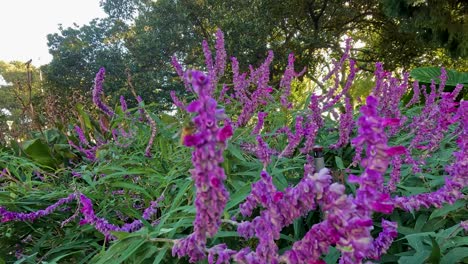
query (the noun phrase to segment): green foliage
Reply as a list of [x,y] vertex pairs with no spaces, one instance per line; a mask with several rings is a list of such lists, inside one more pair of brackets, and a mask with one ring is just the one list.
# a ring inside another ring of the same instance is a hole
[[[430,84],[433,79],[435,83],[439,84],[440,82],[439,77],[441,73],[441,67],[423,67],[414,69],[410,72],[410,76],[422,83]],[[468,85],[468,72],[458,72],[454,70],[447,70],[447,78],[446,85],[453,87],[459,84],[463,84],[464,86]]]
[[417,1],[413,0],[383,0],[383,11],[389,16],[399,21],[399,31],[410,32],[417,32],[416,36],[421,40],[427,42],[432,42],[442,46],[448,50],[449,54],[455,58],[462,57],[466,58],[468,55],[468,42],[465,30],[466,25],[464,19],[468,6],[466,1],[450,0]]
[[[158,109],[167,110],[172,107],[169,93],[172,89],[184,96],[184,90],[170,63],[170,57],[174,55],[188,68],[204,68],[204,60],[199,44],[202,39],[210,40],[218,27],[224,31],[227,52],[242,61],[241,70],[247,70],[249,64],[257,66],[263,61],[269,49],[276,51],[272,69],[274,76],[283,71],[289,53],[295,52],[297,68],[308,67],[307,77],[319,78],[316,73],[321,72],[330,65],[330,58],[341,55],[340,45],[345,35],[364,42],[364,46],[353,50],[353,56],[362,70],[372,72],[374,61],[382,61],[388,70],[403,69],[407,70],[413,67],[442,64],[461,71],[466,70],[466,63],[455,59],[466,58],[466,38],[461,33],[462,14],[466,6],[458,1],[433,1],[427,6],[424,1],[364,1],[295,0],[291,1],[186,1],[162,0],[158,1],[140,0],[102,0],[101,5],[109,17],[104,19],[96,19],[81,27],[59,28],[59,33],[49,34],[49,48],[54,60],[43,69],[47,80],[47,89],[56,95],[70,95],[70,91],[87,92],[92,84],[93,74],[103,65],[109,73],[105,88],[114,104],[120,95],[130,96],[124,71],[129,67],[139,94],[148,101],[157,102]],[[438,33],[448,34],[447,39],[440,41],[433,40]],[[448,57],[442,48],[454,55],[454,59]]]
[[[145,122],[135,122],[139,115],[138,109],[132,109],[129,117],[116,108],[119,116],[110,121],[109,128],[132,128],[136,135],[129,139],[127,147],[122,147],[119,142],[113,141],[110,133],[103,130],[96,119],[88,113],[84,105],[77,105],[79,117],[75,122],[81,125],[87,138],[105,140],[109,142],[99,148],[96,161],[91,161],[69,146],[58,151],[56,145],[63,145],[67,137],[57,130],[46,131],[43,135],[39,132],[34,139],[22,144],[20,152],[15,154],[10,150],[0,151],[0,168],[8,168],[8,175],[1,179],[0,204],[14,211],[30,212],[39,210],[74,191],[84,193],[92,199],[97,215],[119,225],[140,217],[142,208],[147,206],[150,201],[164,194],[158,214],[158,224],[154,226],[145,221],[143,230],[133,233],[113,233],[119,239],[113,242],[108,241],[90,225],[80,226],[77,218],[60,228],[60,224],[80,208],[73,202],[65,210],[32,222],[12,222],[0,224],[0,230],[6,237],[0,241],[0,254],[7,263],[15,260],[14,253],[18,248],[23,248],[21,262],[30,263],[41,261],[49,263],[106,263],[113,261],[120,263],[185,263],[185,260],[174,259],[170,254],[171,242],[165,239],[180,238],[190,233],[195,215],[193,189],[193,183],[189,176],[191,165],[189,149],[181,145],[177,136],[187,117],[180,113],[169,115],[163,113],[151,114],[157,123],[158,132],[154,145],[153,158],[144,157],[144,150],[151,131]],[[380,263],[456,263],[465,259],[468,243],[459,224],[467,212],[465,199],[436,210],[424,210],[412,214],[397,210],[388,218],[398,223],[399,237]],[[254,123],[236,130],[226,149],[223,166],[227,175],[226,185],[231,195],[222,218],[229,219],[239,213],[239,205],[250,192],[252,182],[257,181],[263,165],[252,155],[240,149],[242,143],[255,141],[255,137],[249,134]],[[443,185],[443,167],[453,161],[451,154],[455,148],[455,143],[450,136],[443,140],[442,146],[428,161],[424,172],[414,175],[408,165],[402,167],[402,179],[398,184],[397,194],[403,196],[432,191]],[[302,165],[306,162],[306,157],[297,153],[291,158],[275,159],[268,167],[276,186],[281,190],[299,181],[303,173]],[[354,152],[349,145],[339,150],[325,150],[325,163],[332,171],[336,181],[343,181],[348,168],[355,174],[361,173],[362,168],[351,166]],[[320,220],[321,216],[312,211],[283,230],[278,245],[281,252],[290,248],[293,242],[303,237],[307,229]],[[292,111],[276,111],[278,104],[270,104],[264,109],[270,113],[265,122],[264,134],[271,134],[286,124],[291,126],[295,116],[306,109],[305,105],[298,104]],[[240,240],[234,227],[226,223],[209,244],[225,243],[232,248],[239,248],[257,243],[252,240],[246,241]],[[336,120],[325,118],[326,123],[316,143],[325,146],[335,143],[338,137]],[[389,139],[393,145],[408,145],[411,138],[398,134]],[[329,263],[336,263],[340,253],[333,246],[325,259]],[[272,147],[284,147],[287,139],[279,138],[270,142]],[[420,112],[419,107],[404,112],[410,117]],[[77,143],[77,139],[71,130],[68,138]],[[227,110],[236,112],[238,107],[234,104]],[[81,178],[71,176],[72,171],[81,174]],[[347,184],[347,188],[354,191],[355,186]],[[37,172],[44,176],[40,179]]]

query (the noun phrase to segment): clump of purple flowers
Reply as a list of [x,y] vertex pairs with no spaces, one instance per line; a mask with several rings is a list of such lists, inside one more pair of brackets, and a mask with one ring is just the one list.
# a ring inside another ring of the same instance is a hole
[[233,132],[230,122],[224,119],[224,127],[217,127],[220,120],[216,117],[224,110],[217,109],[217,101],[212,97],[211,80],[209,77],[198,71],[188,71],[186,77],[192,85],[192,89],[197,94],[198,98],[190,103],[185,109],[190,113],[195,113],[196,115],[192,120],[196,127],[195,133],[185,136],[183,140],[184,146],[193,147],[192,160],[194,167],[191,172],[196,188],[196,196],[195,205],[197,212],[194,223],[194,232],[186,238],[182,239],[176,241],[172,252],[180,257],[186,255],[190,256],[192,262],[200,260],[205,257],[205,248],[207,238],[215,235],[221,223],[221,216],[228,200],[229,194],[223,184],[226,178],[224,170],[219,164],[223,162],[222,153],[226,145],[226,141],[232,136]]

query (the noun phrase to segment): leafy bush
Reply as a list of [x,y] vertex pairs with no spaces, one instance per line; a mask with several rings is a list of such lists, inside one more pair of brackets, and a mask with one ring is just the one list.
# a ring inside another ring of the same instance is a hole
[[[400,99],[408,93],[408,73],[401,80],[384,71],[382,64],[376,63],[375,86],[365,102],[351,100],[349,91],[357,71],[356,63],[349,59],[351,46],[348,40],[343,57],[335,63],[332,71],[322,79],[326,93],[310,92],[306,97],[296,96],[301,84],[292,84],[303,72],[295,72],[293,54],[277,88],[271,87],[269,66],[274,57],[271,51],[263,64],[247,73],[240,73],[238,60],[231,58],[232,73],[225,72],[227,62],[222,32],[218,30],[214,62],[207,42],[202,43],[207,66],[204,72],[184,69],[174,57],[173,65],[191,96],[181,100],[172,92],[177,109],[172,113],[153,113],[137,94],[129,74],[128,83],[138,103],[138,108],[127,109],[125,99],[121,97],[121,105],[113,108],[102,102],[104,68],[96,76],[92,101],[103,111],[96,119],[81,105],[77,105],[78,121],[56,137],[57,144],[41,135],[22,147],[23,151],[4,149],[1,153],[0,231],[4,237],[0,241],[0,253],[4,262],[45,263],[184,263],[188,262],[231,263],[361,263],[368,260],[384,263],[453,263],[466,261],[467,241],[463,235],[467,231],[465,190],[467,185],[468,104],[455,99],[463,86],[457,85],[452,92],[444,92],[446,73],[442,68],[439,87],[432,85],[429,92],[422,88],[423,103],[418,85],[413,86],[413,97],[405,106]],[[60,138],[68,138],[68,152],[56,147]],[[36,143],[43,154],[37,155],[31,149]]]

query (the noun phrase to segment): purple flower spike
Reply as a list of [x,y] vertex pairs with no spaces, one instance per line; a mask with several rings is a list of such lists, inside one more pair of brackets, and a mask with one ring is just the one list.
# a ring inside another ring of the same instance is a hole
[[190,103],[187,107],[187,111],[196,115],[192,120],[196,127],[196,133],[184,137],[184,145],[194,147],[192,154],[192,163],[195,165],[191,172],[196,188],[196,197],[195,201],[196,215],[194,223],[194,232],[186,238],[181,239],[176,242],[173,248],[173,255],[184,256],[190,256],[189,262],[194,262],[199,261],[206,257],[205,248],[207,238],[215,235],[221,223],[221,216],[228,199],[229,194],[224,186],[224,182],[226,178],[224,170],[219,164],[223,162],[223,157],[222,153],[226,145],[226,141],[232,136],[233,130],[229,121],[224,121],[224,127],[219,128],[217,124],[221,114],[217,108],[217,102],[212,96],[212,91],[210,87],[211,81],[209,77],[198,71],[191,71],[186,75],[198,97],[198,99]]
[[175,91],[171,91],[170,94],[171,97],[174,103],[175,106],[183,110],[184,108],[185,110],[185,106],[183,102],[179,100],[179,99],[176,95]]
[[24,213],[12,212],[7,210],[3,207],[0,206],[0,222],[21,221],[33,221],[44,216],[49,215],[57,210],[61,206],[65,204],[71,203],[72,201],[76,200],[77,196],[73,193],[68,196],[60,199],[55,203],[42,210],[39,210],[35,212],[28,213]]
[[108,106],[101,100],[101,96],[103,95],[103,84],[105,76],[105,69],[102,67],[96,75],[94,87],[93,92],[93,101],[96,106],[107,115],[111,117],[113,117],[115,114],[112,109]]
[[264,112],[259,112],[258,115],[258,120],[257,124],[254,129],[253,128],[252,134],[257,135],[263,127],[264,123],[264,119],[268,116],[268,113]]
[[126,101],[124,97],[125,96],[120,96],[120,100],[121,108],[122,112],[126,113],[128,109]]
[[219,79],[224,73],[224,72],[226,65],[226,60],[227,56],[225,48],[224,39],[224,35],[223,33],[219,28],[216,33],[216,47],[215,45],[216,51],[216,57],[215,66],[216,78]]
[[376,259],[380,259],[381,255],[385,253],[390,247],[393,242],[393,241],[397,236],[398,235],[397,228],[397,223],[395,222],[391,222],[386,220],[382,220],[382,226],[383,230],[375,240],[373,241],[371,250],[369,251],[370,253],[369,258]]

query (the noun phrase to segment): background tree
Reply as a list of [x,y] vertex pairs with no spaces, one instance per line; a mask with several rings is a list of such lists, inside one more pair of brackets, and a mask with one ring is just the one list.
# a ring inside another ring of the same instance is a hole
[[[339,56],[342,52],[342,45],[345,35],[365,44],[353,50],[352,55],[362,70],[373,72],[375,61],[382,61],[388,71],[406,71],[418,66],[441,65],[461,71],[468,70],[466,47],[468,34],[462,34],[466,26],[464,16],[467,6],[464,2],[455,0],[444,1],[384,0],[377,1],[365,0],[348,1],[334,0],[248,1],[192,0],[161,0],[157,1],[143,0],[102,0],[101,5],[109,17],[105,19],[97,19],[82,27],[60,28],[60,33],[49,35],[49,46],[54,58],[46,70],[48,79],[52,87],[62,90],[79,89],[89,92],[95,72],[102,66],[106,67],[108,74],[107,90],[111,98],[117,99],[119,94],[129,95],[125,82],[124,68],[129,67],[138,93],[148,102],[156,102],[160,109],[171,108],[170,90],[184,92],[169,61],[174,54],[187,67],[203,68],[204,61],[199,43],[203,39],[212,39],[217,28],[223,29],[228,54],[236,57],[247,64],[241,65],[241,70],[248,71],[248,64],[259,65],[265,58],[269,49],[276,51],[271,74],[277,76],[282,72],[289,53],[294,52],[296,56],[296,67],[300,69],[305,66],[309,69],[305,76],[313,80],[330,65],[330,58]],[[276,76],[272,81],[280,81]]]
[[94,19],[87,25],[80,27],[76,25],[66,28],[60,27],[58,33],[48,35],[48,41],[49,51],[53,57],[52,62],[44,67],[44,71],[47,77],[47,88],[62,99],[72,95],[72,91],[78,91],[83,94],[89,94],[93,85],[94,77],[100,67],[105,67],[107,72],[106,77],[106,90],[111,94],[120,94],[125,95],[130,93],[125,91],[125,80],[123,77],[125,73],[126,63],[128,59],[126,55],[127,52],[123,40],[123,35],[127,33],[127,25],[116,20],[108,19]]
[[0,61],[0,76],[2,76],[3,82],[0,86],[2,96],[0,96],[0,109],[3,109],[3,119],[6,124],[6,120],[13,121],[13,129],[10,133],[16,138],[22,138],[32,129],[41,130],[43,124],[40,119],[40,114],[42,111],[40,105],[43,96],[42,81],[42,77],[39,69],[31,65],[31,61],[25,62],[14,61],[9,63]]

